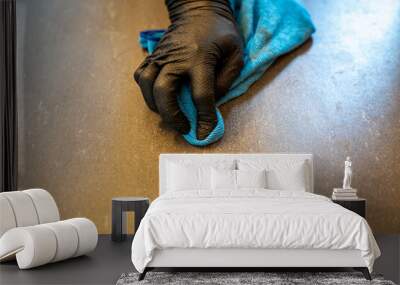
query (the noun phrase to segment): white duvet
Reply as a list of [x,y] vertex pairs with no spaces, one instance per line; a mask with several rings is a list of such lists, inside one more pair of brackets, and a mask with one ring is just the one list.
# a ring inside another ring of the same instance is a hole
[[365,219],[354,213],[332,202],[326,197],[305,192],[249,189],[231,192],[205,193],[200,194],[196,191],[171,192],[163,195],[155,200],[151,205],[140,225],[134,238],[132,246],[132,261],[136,269],[141,273],[151,260],[155,249],[176,248],[258,248],[345,249],[359,249],[367,266],[371,272],[374,261],[380,255],[380,251]]

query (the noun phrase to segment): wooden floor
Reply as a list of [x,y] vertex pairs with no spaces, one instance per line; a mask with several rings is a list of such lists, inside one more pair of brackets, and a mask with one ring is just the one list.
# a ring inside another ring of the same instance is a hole
[[[90,255],[56,263],[29,270],[19,270],[15,262],[11,262],[0,265],[0,285],[23,284],[115,284],[121,274],[125,272],[134,271],[130,258],[130,250],[131,240],[119,243],[111,242],[110,236],[104,235],[99,237],[99,243],[97,249]],[[384,274],[385,278],[392,280],[396,283],[399,283],[400,262],[400,236],[378,236],[377,240],[382,252],[382,257],[378,259],[375,265],[375,272]]]

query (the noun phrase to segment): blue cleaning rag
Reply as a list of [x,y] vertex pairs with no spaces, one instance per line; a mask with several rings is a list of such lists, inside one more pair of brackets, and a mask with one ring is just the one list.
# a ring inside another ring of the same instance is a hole
[[[217,107],[245,93],[254,82],[259,79],[276,58],[294,49],[306,41],[315,30],[314,26],[308,13],[302,5],[295,0],[229,0],[241,34],[244,40],[244,66],[240,74],[233,84],[228,92],[216,103]],[[217,125],[207,138],[198,141],[196,134],[197,122],[197,112],[193,101],[188,83],[182,89],[181,93],[178,97],[178,102],[181,109],[190,122],[191,129],[189,133],[183,136],[186,141],[195,146],[206,146],[222,138],[224,131],[224,122],[220,111],[216,107],[217,118],[218,120]],[[149,30],[141,32],[139,40],[142,47],[150,53],[154,51],[158,42],[166,30]]]

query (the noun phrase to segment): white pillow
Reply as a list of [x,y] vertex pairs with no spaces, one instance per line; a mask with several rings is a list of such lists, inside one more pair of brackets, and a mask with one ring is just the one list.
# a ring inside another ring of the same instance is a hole
[[246,170],[250,171],[266,169],[267,173],[267,188],[277,190],[300,191],[306,191],[309,187],[309,171],[305,160],[285,160],[285,161],[278,159],[256,159],[252,160],[248,159],[242,159],[238,161],[238,170]]
[[211,177],[212,185],[212,189],[215,190],[223,189],[226,190],[235,190],[236,188],[236,170],[224,169],[220,169],[212,168],[211,173],[212,173]]
[[212,168],[211,172],[212,190],[236,190],[240,188],[267,188],[267,180],[266,173],[267,173],[265,169],[261,170],[250,170],[252,171],[240,170],[218,169]]
[[267,171],[264,169],[260,170],[236,170],[236,174],[237,178],[236,179],[238,188],[267,188]]
[[211,189],[211,176],[210,172],[211,168],[204,166],[187,166],[180,164],[172,163],[168,163],[168,173],[167,186],[168,190],[173,191],[181,191],[199,189]]

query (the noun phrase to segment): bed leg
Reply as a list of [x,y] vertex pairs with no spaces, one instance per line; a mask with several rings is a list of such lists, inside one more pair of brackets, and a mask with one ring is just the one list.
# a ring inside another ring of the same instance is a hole
[[354,270],[360,271],[362,272],[366,280],[372,280],[371,276],[367,267],[358,267],[353,269],[356,269]]
[[145,277],[146,274],[148,270],[146,267],[143,272],[139,274],[138,281],[142,281]]

